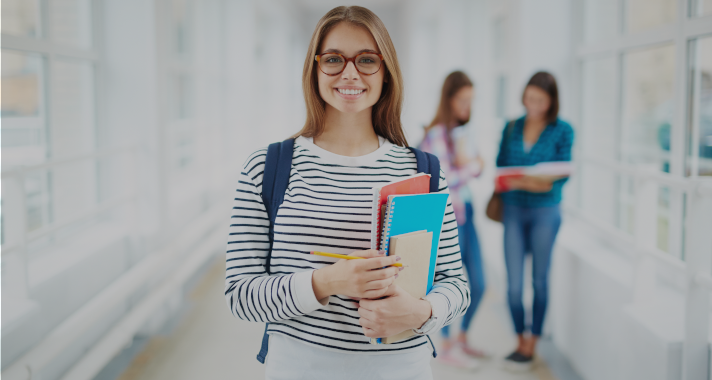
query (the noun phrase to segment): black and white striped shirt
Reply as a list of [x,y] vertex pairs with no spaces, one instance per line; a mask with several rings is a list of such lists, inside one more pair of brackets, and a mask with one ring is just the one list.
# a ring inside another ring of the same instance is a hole
[[[319,148],[306,138],[300,136],[295,142],[289,185],[276,218],[269,276],[265,269],[268,246],[269,219],[261,197],[266,148],[256,151],[245,161],[235,194],[227,243],[225,297],[233,315],[241,319],[256,322],[270,322],[269,333],[287,336],[316,347],[353,353],[401,352],[426,344],[426,337],[415,336],[398,343],[386,345],[371,345],[359,326],[358,302],[346,296],[335,295],[319,302],[314,295],[311,280],[313,270],[332,264],[337,260],[308,254],[315,250],[345,254],[370,248],[372,188],[416,173],[416,158],[409,150],[384,140],[379,149],[365,156],[355,157],[340,156]],[[449,200],[440,239],[434,287],[427,297],[439,322],[436,331],[464,313],[470,302],[468,287],[463,275],[455,217]],[[441,170],[439,192],[449,192]]]

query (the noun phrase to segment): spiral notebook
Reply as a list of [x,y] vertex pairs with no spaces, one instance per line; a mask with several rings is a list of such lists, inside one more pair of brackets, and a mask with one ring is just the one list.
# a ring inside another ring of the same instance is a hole
[[383,226],[382,236],[379,249],[389,252],[390,237],[423,230],[433,233],[432,237],[427,291],[431,291],[435,272],[439,240],[446,207],[449,194],[441,193],[430,193],[426,194],[406,195],[389,195]]
[[429,193],[430,175],[425,173],[419,173],[387,184],[381,187],[373,187],[373,194],[371,236],[371,249],[378,249],[382,227],[381,222],[383,219],[388,196],[398,194],[418,194]]

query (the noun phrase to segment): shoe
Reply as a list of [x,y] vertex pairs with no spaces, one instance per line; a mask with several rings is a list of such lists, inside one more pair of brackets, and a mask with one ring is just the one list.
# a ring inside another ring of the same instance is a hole
[[504,368],[514,372],[526,372],[531,370],[533,366],[533,356],[526,356],[516,351],[505,358],[504,364]]
[[460,347],[463,352],[464,353],[469,356],[473,358],[482,359],[490,359],[492,355],[485,351],[471,347],[464,343],[460,343]]
[[453,346],[453,347],[446,351],[442,352],[437,356],[436,360],[443,364],[457,368],[467,370],[474,370],[480,367],[481,363],[476,359],[470,357],[466,354],[457,346]]

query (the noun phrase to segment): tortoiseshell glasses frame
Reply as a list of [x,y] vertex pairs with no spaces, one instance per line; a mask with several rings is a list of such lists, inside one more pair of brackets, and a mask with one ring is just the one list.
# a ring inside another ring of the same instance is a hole
[[[362,52],[351,58],[348,58],[339,53],[329,52],[331,53],[326,53],[315,55],[315,60],[317,61],[320,71],[326,75],[333,76],[341,74],[345,69],[349,62],[353,62],[355,67],[358,72],[364,75],[372,75],[378,72],[383,64],[383,55],[371,52]],[[379,60],[378,65],[372,73],[367,69],[365,64],[357,63],[357,59],[364,55],[369,55],[378,57]],[[326,69],[321,65],[327,65],[324,62],[324,57],[331,58],[326,56],[331,56],[340,57],[342,60],[341,64],[344,65],[337,71]]]

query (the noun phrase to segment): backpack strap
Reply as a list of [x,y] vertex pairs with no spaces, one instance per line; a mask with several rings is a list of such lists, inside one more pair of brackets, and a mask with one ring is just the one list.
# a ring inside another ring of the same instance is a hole
[[[263,203],[267,211],[269,218],[269,247],[266,258],[265,270],[270,275],[270,265],[274,235],[274,228],[277,212],[284,199],[289,182],[293,152],[294,139],[288,139],[281,142],[277,142],[269,145],[267,153],[263,175],[262,194]],[[268,350],[269,337],[267,331],[270,323],[266,323],[260,351],[257,356],[257,360],[261,363],[264,364]]]
[[417,172],[430,174],[430,192],[433,193],[439,191],[440,166],[438,158],[434,155],[409,146],[410,151],[415,154],[417,162]]

